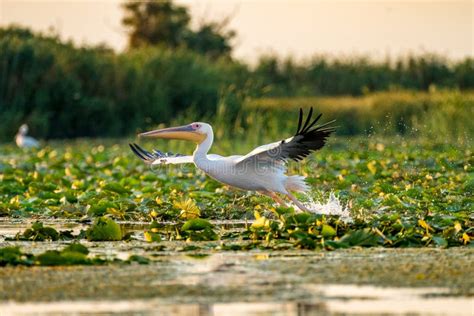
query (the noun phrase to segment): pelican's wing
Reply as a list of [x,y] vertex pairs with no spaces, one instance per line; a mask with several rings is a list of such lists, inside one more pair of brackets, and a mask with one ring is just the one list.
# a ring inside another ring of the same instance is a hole
[[293,137],[273,143],[261,146],[256,148],[248,154],[239,159],[237,163],[244,163],[250,160],[256,160],[262,162],[270,162],[281,163],[291,159],[297,161],[301,160],[307,156],[313,151],[317,150],[323,147],[331,133],[335,131],[335,127],[329,125],[335,121],[328,122],[321,125],[315,125],[323,114],[319,114],[313,121],[312,119],[313,109],[311,108],[303,126],[303,110],[300,109],[299,121],[296,133]]
[[153,152],[146,151],[146,150],[136,144],[129,144],[130,147],[134,154],[144,161],[145,163],[153,165],[170,164],[174,164],[193,163],[193,156],[186,156],[178,154],[169,153],[165,153],[158,150],[153,150]]

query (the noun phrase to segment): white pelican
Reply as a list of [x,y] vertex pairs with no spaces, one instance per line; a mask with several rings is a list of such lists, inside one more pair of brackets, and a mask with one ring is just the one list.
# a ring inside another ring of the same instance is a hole
[[237,155],[225,157],[208,153],[213,141],[213,130],[210,124],[199,122],[195,122],[188,125],[151,131],[139,134],[142,137],[149,137],[186,140],[195,142],[197,146],[192,156],[172,155],[155,150],[151,153],[135,144],[130,144],[132,151],[147,164],[155,165],[192,163],[211,177],[223,183],[243,190],[256,191],[272,198],[279,204],[286,206],[285,202],[276,193],[282,194],[287,197],[299,208],[304,211],[309,211],[291,192],[304,192],[310,190],[305,181],[305,177],[297,175],[286,175],[286,163],[289,159],[299,161],[314,151],[323,147],[328,137],[335,129],[330,125],[333,121],[320,125],[315,125],[323,114],[321,114],[311,121],[313,110],[312,107],[303,125],[303,110],[300,111],[298,127],[295,136],[276,142],[258,147],[246,155]]
[[18,132],[15,137],[15,141],[18,147],[23,148],[28,148],[37,147],[39,146],[39,142],[35,139],[33,137],[27,136],[28,131],[28,127],[26,124],[22,124],[20,127]]

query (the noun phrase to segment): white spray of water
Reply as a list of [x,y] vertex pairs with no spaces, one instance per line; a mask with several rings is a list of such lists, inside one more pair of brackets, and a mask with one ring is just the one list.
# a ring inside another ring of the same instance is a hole
[[335,215],[340,216],[341,220],[346,223],[353,223],[353,218],[351,217],[350,210],[347,205],[342,204],[338,197],[332,192],[331,192],[328,199],[325,201],[318,201],[310,196],[307,197],[309,201],[304,204],[310,211],[317,214],[328,215]]

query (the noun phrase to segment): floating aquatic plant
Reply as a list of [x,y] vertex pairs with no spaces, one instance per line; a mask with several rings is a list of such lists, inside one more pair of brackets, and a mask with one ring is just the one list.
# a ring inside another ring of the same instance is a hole
[[117,241],[122,240],[123,235],[120,227],[113,219],[103,216],[105,217],[100,217],[95,219],[92,225],[86,232],[87,239],[90,241]]
[[[275,208],[269,198],[232,191],[202,174],[192,174],[180,168],[172,167],[162,173],[144,167],[119,145],[106,145],[80,141],[57,143],[27,155],[12,146],[2,145],[0,160],[0,216],[26,220],[45,221],[53,218],[86,223],[106,222],[115,220],[156,222],[156,226],[142,230],[138,239],[151,241],[194,240],[218,241],[213,247],[220,249],[249,249],[260,247],[283,249],[298,247],[313,249],[332,249],[356,244],[351,242],[341,242],[344,236],[362,230],[374,237],[370,244],[385,247],[446,247],[471,245],[474,237],[473,198],[471,189],[473,185],[472,148],[456,144],[437,143],[432,140],[391,138],[384,139],[362,138],[336,139],[330,144],[330,149],[317,153],[298,166],[308,177],[308,182],[314,189],[307,201],[307,205],[314,213],[295,213],[293,209]],[[67,231],[57,230],[49,225],[33,223],[27,230],[10,239],[26,241],[80,240],[87,237],[85,233],[75,235]],[[239,231],[218,225],[199,230],[193,230],[183,226],[186,221],[200,218],[209,222],[224,220],[248,221]],[[89,230],[90,239],[120,240],[116,224],[104,237],[95,239]],[[248,144],[233,139],[232,144],[248,150]],[[221,148],[229,148],[230,141]],[[254,215],[256,209],[260,217]],[[293,172],[291,164],[289,173]]]

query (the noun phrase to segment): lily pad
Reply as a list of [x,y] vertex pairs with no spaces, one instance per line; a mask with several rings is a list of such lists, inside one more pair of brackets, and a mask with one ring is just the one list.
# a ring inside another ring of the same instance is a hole
[[112,219],[108,217],[100,217],[95,219],[95,220],[91,227],[87,230],[86,234],[88,241],[117,241],[122,240],[122,232],[120,226]]
[[182,225],[181,230],[186,231],[196,231],[203,230],[207,228],[212,228],[213,226],[209,221],[201,218],[194,218],[196,219],[191,219],[187,221]]

